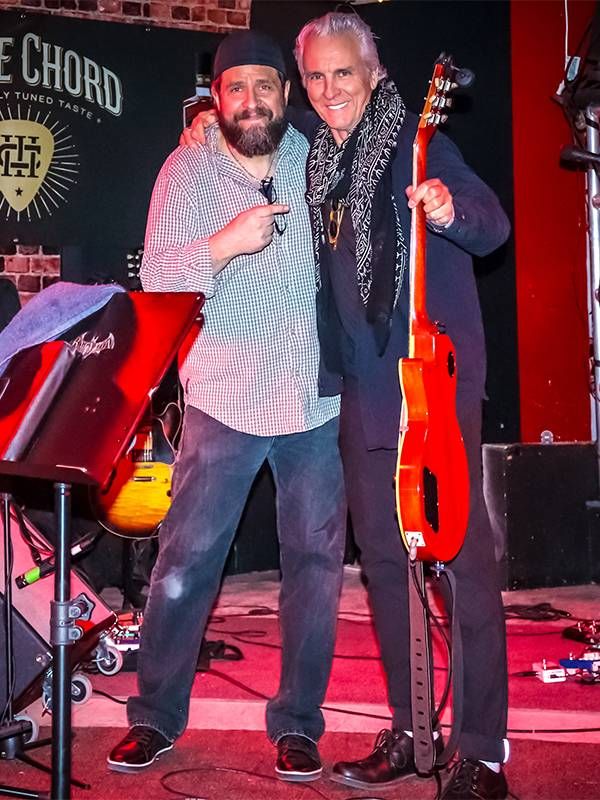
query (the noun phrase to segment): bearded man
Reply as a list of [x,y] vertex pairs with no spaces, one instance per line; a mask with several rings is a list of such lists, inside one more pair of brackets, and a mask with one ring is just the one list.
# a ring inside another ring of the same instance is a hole
[[179,147],[167,159],[158,176],[150,205],[141,275],[145,290],[203,292],[206,298],[203,327],[179,370],[186,402],[182,439],[174,470],[172,505],[160,531],[160,552],[152,576],[138,655],[138,696],[128,699],[129,734],[109,753],[108,766],[115,771],[137,772],[153,763],[185,730],[198,654],[207,619],[219,587],[224,564],[253,481],[265,460],[270,464],[275,482],[282,576],[280,607],[283,652],[279,692],[267,705],[267,733],[278,750],[276,774],[284,780],[315,780],[322,772],[316,743],[323,732],[322,703],[331,667],[338,599],[341,583],[346,514],[338,439],[339,397],[318,397],[319,352],[315,302],[314,265],[308,209],[304,201],[307,142],[284,118],[289,89],[282,52],[270,38],[253,31],[231,34],[220,45],[214,58],[212,92],[220,123],[208,129],[205,144],[193,150]]

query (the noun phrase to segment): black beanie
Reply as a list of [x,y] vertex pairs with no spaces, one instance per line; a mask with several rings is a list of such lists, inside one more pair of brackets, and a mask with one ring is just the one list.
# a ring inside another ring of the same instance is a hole
[[230,33],[218,46],[213,62],[212,79],[216,80],[224,71],[235,66],[256,65],[272,67],[285,77],[286,73],[285,61],[279,45],[269,36],[261,32],[249,30]]

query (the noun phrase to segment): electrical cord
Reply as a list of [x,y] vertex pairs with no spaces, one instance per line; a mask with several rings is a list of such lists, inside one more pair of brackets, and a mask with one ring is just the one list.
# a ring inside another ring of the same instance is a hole
[[[241,643],[263,647],[280,651],[283,647],[279,644],[258,641],[258,639],[265,637],[267,633],[263,631],[240,632],[218,629],[218,633],[222,634],[226,634],[236,641]],[[364,661],[380,661],[380,656],[343,654],[333,653],[333,659]],[[434,671],[446,672],[448,667],[440,666],[434,666]],[[242,637],[247,637],[250,632],[254,640]]]
[[[205,673],[219,678],[255,697],[262,700],[270,700],[269,696],[226,674],[211,668]],[[572,734],[581,733],[600,732],[600,728],[592,727],[591,728],[533,729],[508,729],[507,733],[534,734],[539,733],[558,734],[565,733]],[[389,715],[381,715],[373,713],[357,711],[345,708],[322,705],[321,710],[343,714],[347,716],[354,716],[379,720],[390,723],[393,718]],[[93,693],[104,697],[118,704],[123,705],[127,702],[99,689],[94,688]],[[452,727],[443,723],[439,726],[443,729]],[[359,800],[358,797],[352,800]]]
[[[181,791],[172,787],[168,784],[168,780],[173,777],[185,774],[193,775],[197,773],[201,773],[220,772],[243,775],[247,777],[256,777],[271,783],[275,782],[279,785],[282,785],[280,779],[274,776],[250,770],[246,770],[239,768],[227,767],[210,766],[206,767],[195,767],[171,771],[161,776],[160,783],[163,789],[179,796],[189,798],[194,797],[194,800],[209,800],[208,798],[195,796],[194,791]],[[297,783],[294,787],[298,789],[302,788],[307,790],[326,800],[330,800],[329,796],[309,783]]]
[[572,619],[571,613],[567,611],[554,608],[549,602],[542,602],[534,605],[520,604],[511,604],[504,606],[504,612],[507,619],[517,618],[538,621],[557,621],[563,619]]
[[[556,621],[562,619],[581,619],[572,616],[569,612],[553,608],[548,602],[533,605],[515,604],[505,606],[508,618],[536,621]],[[232,604],[220,608],[249,608],[248,612],[241,614],[214,615],[208,620],[211,625],[223,624],[228,619],[271,615],[278,616],[278,611],[267,606]],[[220,629],[219,633],[228,635],[240,643],[262,646],[271,649],[282,649],[280,644],[256,641],[267,636],[267,632],[254,629],[231,631]],[[211,668],[204,672],[217,677],[262,700],[269,700],[268,696],[226,674]],[[523,733],[527,734],[544,733],[578,733],[599,732],[600,728],[561,729],[510,729],[507,733]],[[322,710],[349,715],[391,722],[391,716],[364,712],[323,705]],[[428,615],[444,641],[449,656],[450,643],[440,621],[447,618],[432,613],[426,600],[420,592],[420,601],[425,604]],[[508,631],[508,635],[519,636],[547,636],[561,634],[560,630],[537,632],[524,632]],[[334,654],[334,658],[353,660],[379,660],[379,656],[356,656],[344,654]],[[94,692],[121,705],[126,702],[95,688]],[[533,677],[536,673],[530,669],[526,671],[511,673],[509,677]],[[450,680],[449,675],[443,698],[445,704]],[[439,671],[448,671],[447,667],[433,667]],[[441,712],[443,705],[441,701],[437,712]],[[370,620],[370,614],[365,614],[365,621]],[[232,660],[239,660],[239,656],[235,655]],[[441,728],[451,728],[448,724]]]
[[539,637],[558,636],[562,636],[564,629],[555,629],[557,630],[541,631],[535,631],[531,632],[525,631],[507,631],[507,637],[532,637],[530,638]]
[[113,702],[120,705],[126,705],[127,700],[122,700],[109,693],[99,689],[93,687],[92,693],[103,697],[108,699]]
[[[262,638],[268,634],[263,631],[237,632],[228,630],[218,629],[219,634],[226,634],[234,640],[243,644],[255,645],[269,649],[278,650],[282,650],[282,645],[273,643],[258,641],[258,639]],[[361,656],[345,654],[334,654],[333,659],[369,661],[380,661],[379,656],[371,656],[369,655]],[[247,637],[252,633],[252,640]]]
[[[589,622],[587,619],[575,617],[568,611],[554,608],[549,602],[543,602],[536,604],[511,604],[504,606],[505,619],[518,619],[534,621],[547,621],[551,622],[566,619],[574,621]],[[247,612],[236,614],[218,614],[210,616],[207,624],[214,625],[225,624],[230,619],[261,616],[279,617],[279,610],[266,606],[260,606],[236,604],[220,606],[219,610],[230,608],[248,608]],[[367,625],[372,625],[372,616],[369,612],[348,611],[339,611],[337,619],[354,624]],[[434,614],[428,604],[430,619],[447,626],[448,616],[444,614]],[[550,631],[538,633],[525,633],[513,632],[509,630],[507,635],[554,635],[558,631]]]
[[[270,700],[269,696],[226,674],[211,668],[207,673],[225,681],[241,689],[249,694],[262,700]],[[379,720],[390,723],[392,719],[391,715],[384,715],[366,712],[358,711],[346,708],[328,706],[324,704],[320,708],[325,711],[329,711],[346,715]],[[600,728],[574,728],[568,729],[564,728],[560,730],[535,728],[537,729],[509,729],[506,733],[526,733],[530,734],[541,733],[577,733],[600,732]],[[452,726],[446,724],[441,724],[441,728],[448,729]]]
[[27,527],[24,514],[22,508],[17,504],[13,502],[11,506],[12,513],[18,524],[19,532],[22,538],[29,550],[33,561],[36,566],[42,561],[42,553],[47,556],[54,554],[54,549],[50,547],[43,537]]

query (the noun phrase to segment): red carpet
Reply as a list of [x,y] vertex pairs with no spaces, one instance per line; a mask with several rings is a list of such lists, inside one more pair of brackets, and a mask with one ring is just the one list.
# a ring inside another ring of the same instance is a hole
[[[325,778],[310,785],[285,784],[273,778],[274,749],[260,732],[238,731],[221,732],[207,731],[188,731],[171,752],[142,774],[132,776],[109,772],[104,765],[105,754],[121,735],[122,730],[104,728],[100,729],[78,729],[73,746],[73,776],[90,782],[91,791],[73,789],[72,800],[155,800],[179,797],[221,800],[316,800],[320,797],[341,800],[348,798],[382,797],[391,800],[433,800],[437,788],[432,780],[409,780],[392,789],[370,793],[348,789]],[[507,770],[511,791],[521,800],[594,800],[599,796],[600,778],[600,749],[597,745],[515,741]],[[373,738],[364,734],[339,734],[325,734],[320,747],[323,759],[327,766],[339,759],[363,755],[371,748]],[[12,762],[2,762],[0,766],[0,782],[26,788],[49,788],[49,779],[37,770]],[[164,789],[159,781],[167,772],[189,769],[168,779],[168,786],[179,794]],[[248,771],[257,775],[221,771],[222,767]],[[49,762],[49,753],[39,751],[38,756]]]
[[[189,729],[171,752],[142,774],[132,776],[108,772],[105,763],[106,754],[125,732],[124,707],[97,695],[74,710],[73,775],[91,783],[91,791],[73,790],[73,799],[104,800],[181,797],[226,800],[325,798],[340,800],[347,798],[433,800],[437,792],[434,781],[410,780],[391,790],[368,793],[346,789],[324,778],[309,785],[283,784],[273,778],[275,752],[264,734],[262,695],[270,696],[276,689],[279,673],[278,618],[248,612],[259,607],[276,608],[278,585],[266,576],[227,581],[206,638],[241,648],[244,658],[239,661],[212,661],[213,674],[197,674],[193,695]],[[521,800],[591,800],[600,797],[600,682],[586,686],[578,677],[559,684],[544,684],[535,677],[517,677],[514,673],[530,671],[533,661],[554,660],[581,653],[584,646],[561,637],[563,631],[573,620],[532,622],[520,619],[508,621],[510,688],[511,757],[506,769],[512,793]],[[319,746],[327,770],[335,760],[362,757],[370,751],[377,729],[386,726],[385,688],[364,592],[355,572],[347,572],[342,602],[334,666],[326,701],[351,713],[328,713],[328,729]],[[600,617],[600,587],[586,586],[505,594],[505,603],[549,603],[580,618]],[[0,763],[0,783],[48,790],[49,777],[15,761]],[[123,671],[114,676],[92,675],[93,687],[121,698],[135,691],[135,673]],[[438,698],[446,676],[444,653],[437,643],[435,680]],[[47,747],[32,754],[50,764],[50,751]],[[172,776],[165,787],[159,781],[166,772],[189,770]]]

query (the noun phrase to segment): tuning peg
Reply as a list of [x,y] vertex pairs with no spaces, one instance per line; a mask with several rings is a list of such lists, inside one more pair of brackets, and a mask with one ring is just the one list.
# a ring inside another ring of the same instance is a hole
[[474,81],[475,75],[473,71],[466,68],[455,68],[455,79],[458,85],[462,88],[466,88],[470,86]]

